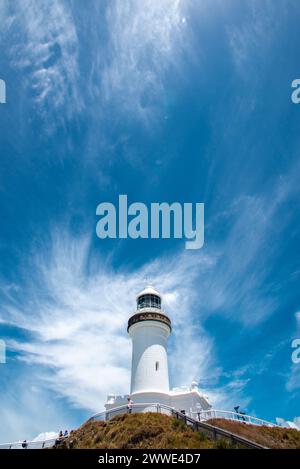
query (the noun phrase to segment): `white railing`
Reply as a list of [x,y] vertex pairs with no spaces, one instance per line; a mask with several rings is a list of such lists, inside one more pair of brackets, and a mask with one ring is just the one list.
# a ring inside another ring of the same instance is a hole
[[157,403],[140,403],[136,404],[133,404],[129,407],[127,404],[116,407],[109,410],[98,413],[92,416],[88,421],[97,420],[104,421],[109,420],[117,415],[120,415],[126,413],[143,413],[148,412],[163,413],[167,415],[171,415],[176,412],[175,408],[163,404]]
[[55,445],[56,441],[61,441],[68,437],[69,435],[65,436],[58,436],[55,438],[50,438],[47,440],[38,440],[26,441],[28,440],[20,441],[15,441],[12,443],[1,443],[0,445],[0,449],[38,449],[51,448]]
[[[266,426],[273,427],[278,425],[271,422],[248,415],[241,413],[216,409],[211,409],[207,410],[202,410],[198,412],[190,411],[192,412],[186,412],[186,415],[191,417],[196,420],[204,422],[210,419],[215,419],[219,418],[232,420],[253,425]],[[168,415],[173,415],[176,410],[175,408],[159,403],[143,403],[139,404],[132,404],[131,409],[131,413],[142,412],[155,412],[164,413]],[[103,420],[101,421],[109,420],[117,415],[130,412],[127,404],[93,415],[89,420]]]
[[53,447],[57,438],[53,438],[51,439],[39,441],[26,441],[26,443],[22,441],[15,442],[3,444],[0,444],[0,449],[38,449],[49,448]]
[[277,425],[268,421],[261,419],[248,415],[241,413],[231,411],[227,411],[215,409],[210,409],[204,411],[196,412],[192,412],[192,417],[201,421],[207,421],[211,419],[227,419],[249,424],[263,426],[276,427]]

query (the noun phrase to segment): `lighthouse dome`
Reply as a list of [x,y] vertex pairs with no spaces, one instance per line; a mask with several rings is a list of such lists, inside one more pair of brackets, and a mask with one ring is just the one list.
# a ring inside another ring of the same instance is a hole
[[147,285],[142,291],[137,294],[137,300],[140,296],[150,294],[155,295],[161,298],[161,297],[160,293],[156,290],[154,289],[152,285]]

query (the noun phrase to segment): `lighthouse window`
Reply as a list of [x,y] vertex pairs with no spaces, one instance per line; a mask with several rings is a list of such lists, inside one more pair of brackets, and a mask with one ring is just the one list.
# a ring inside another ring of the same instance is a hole
[[155,370],[158,371],[159,367],[159,363],[160,362],[156,361],[155,366]]
[[138,300],[138,309],[144,308],[147,307],[153,307],[160,308],[161,304],[161,300],[158,296],[150,294],[146,295],[142,295]]

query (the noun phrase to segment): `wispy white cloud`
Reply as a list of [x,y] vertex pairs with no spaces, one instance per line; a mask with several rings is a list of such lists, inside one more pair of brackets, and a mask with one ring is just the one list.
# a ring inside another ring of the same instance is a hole
[[299,430],[300,430],[300,417],[295,417],[292,421],[288,421],[284,419],[277,417],[276,420],[277,424],[284,427],[291,428],[295,428]]
[[254,0],[244,5],[245,11],[247,14],[247,21],[242,21],[238,24],[229,23],[226,29],[229,41],[230,48],[234,62],[237,68],[241,73],[246,74],[254,71],[253,66],[253,57],[263,56],[268,48],[272,45],[273,39],[275,38],[283,19],[286,15],[289,7],[288,2],[281,3],[281,13],[279,17],[278,11],[274,10],[272,3],[267,0]]
[[32,340],[28,341],[13,339],[7,341],[8,348],[18,352],[20,361],[42,367],[40,374],[41,380],[58,393],[68,398],[73,405],[93,411],[101,409],[109,392],[128,393],[131,357],[131,345],[126,333],[127,319],[134,310],[136,293],[144,284],[143,279],[150,274],[161,291],[166,294],[165,307],[174,324],[174,333],[171,358],[172,368],[176,370],[174,376],[174,384],[188,384],[194,378],[198,379],[207,367],[213,367],[212,341],[205,332],[191,320],[193,314],[193,302],[197,293],[192,287],[195,281],[199,267],[205,269],[211,264],[211,260],[202,255],[193,257],[183,254],[176,258],[166,258],[154,261],[135,272],[114,272],[102,261],[89,263],[89,239],[84,237],[79,240],[56,234],[51,248],[36,255],[30,270],[30,274],[23,286],[24,290],[15,292],[13,301],[6,296],[2,303],[1,320],[8,324],[23,328],[31,333]]
[[175,63],[180,53],[187,45],[184,36],[187,25],[182,10],[182,2],[178,0],[148,0],[142,3],[137,0],[132,0],[128,2],[118,1],[111,2],[106,12],[107,26],[109,33],[109,55],[106,65],[101,71],[101,84],[102,96],[108,101],[117,103],[119,110],[132,113],[132,117],[138,116],[146,121],[152,117],[153,110],[161,106],[165,91],[164,74],[170,65]]
[[[101,4],[89,6],[94,21],[87,35],[81,36],[83,30],[78,28],[76,20],[78,3],[61,0],[54,0],[42,4],[34,0],[18,0],[12,5],[9,0],[5,0],[0,12],[3,29],[2,33],[9,42],[7,54],[11,67],[22,72],[22,87],[27,91],[26,96],[33,97],[38,114],[44,117],[47,124],[46,129],[51,131],[87,107],[87,101],[92,103],[93,124],[98,130],[99,124],[108,112],[116,111],[116,115],[130,115],[132,119],[138,118],[144,123],[155,122],[153,118],[159,111],[164,118],[165,82],[165,74],[172,65],[178,74],[182,73],[179,64],[180,53],[189,49],[186,33],[189,23],[185,15],[186,3],[179,0],[148,0],[142,3],[137,0],[126,2],[119,0],[109,1],[105,7]],[[87,60],[85,64],[79,58],[84,46]]]
[[58,432],[48,431],[47,432],[43,432],[38,435],[35,437],[34,437],[32,441],[42,441],[57,438],[59,434]]
[[49,117],[48,113],[54,114],[56,121],[61,123],[63,117],[57,112],[63,108],[64,118],[70,118],[74,112],[80,110],[83,103],[78,83],[79,76],[78,57],[78,39],[75,24],[68,3],[58,0],[43,3],[32,0],[17,0],[13,5],[7,1],[2,11],[2,20],[9,38],[10,46],[8,50],[8,56],[12,67],[22,71],[23,87],[31,92],[37,106],[37,111],[47,119],[48,129],[55,125]]
[[252,400],[250,396],[245,393],[245,389],[247,385],[250,381],[250,378],[246,378],[242,379],[234,378],[221,387],[216,387],[212,389],[208,389],[205,393],[209,396],[210,402],[214,402],[214,408],[224,410],[233,410],[236,405],[239,405],[242,410],[246,409],[251,404]]
[[222,313],[223,317],[228,316],[240,321],[245,325],[254,326],[266,319],[277,309],[277,299],[265,286],[263,292],[260,287],[270,272],[265,261],[270,255],[268,244],[268,237],[273,216],[267,214],[268,207],[266,207],[264,201],[256,197],[247,197],[238,201],[231,218],[232,224],[229,234],[224,240],[221,247],[217,245],[213,247],[218,258],[217,265],[214,271],[214,275],[203,279],[204,283],[200,293],[205,308],[208,313],[212,311]]

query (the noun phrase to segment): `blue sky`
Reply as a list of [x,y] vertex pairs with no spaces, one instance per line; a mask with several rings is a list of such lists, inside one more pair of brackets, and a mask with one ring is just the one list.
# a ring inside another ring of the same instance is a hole
[[[134,309],[136,292],[143,287],[147,276],[165,296],[164,305],[174,324],[170,345],[171,385],[187,385],[195,378],[216,407],[230,409],[238,403],[250,413],[269,420],[279,417],[289,420],[299,419],[300,367],[291,361],[291,341],[300,336],[299,259],[300,228],[299,219],[299,139],[300,107],[291,102],[291,82],[300,75],[300,58],[297,46],[300,14],[297,0],[253,1],[221,0],[100,1],[58,0],[46,1],[0,1],[1,32],[0,76],[7,85],[7,103],[0,106],[1,143],[0,200],[0,337],[7,342],[7,363],[0,366],[1,412],[0,441],[34,437],[39,432],[77,426],[93,412],[102,410],[108,392],[128,393],[131,349],[125,323]],[[186,251],[183,240],[100,240],[96,235],[96,206],[103,201],[117,202],[118,194],[127,194],[130,202],[205,202],[205,245],[200,251]]]

